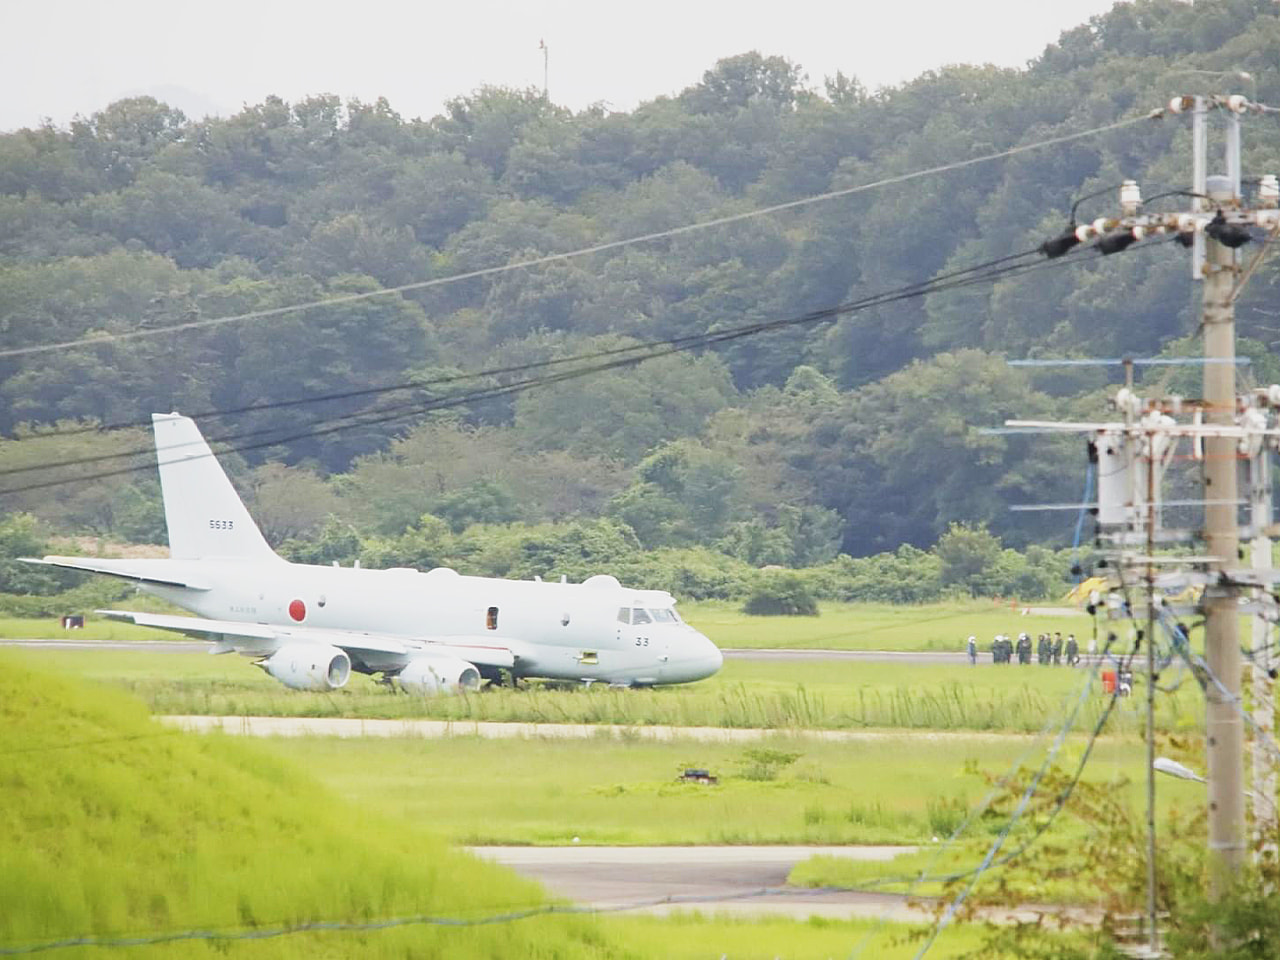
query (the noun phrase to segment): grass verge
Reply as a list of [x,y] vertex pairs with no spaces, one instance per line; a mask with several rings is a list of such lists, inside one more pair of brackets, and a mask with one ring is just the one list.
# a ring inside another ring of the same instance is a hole
[[[861,956],[883,960],[907,960],[915,955],[923,941],[914,938],[928,928],[920,926],[891,923],[878,925],[872,920],[832,920],[816,917],[803,922],[778,919],[736,919],[731,917],[688,913],[661,919],[648,917],[614,918],[600,921],[601,929],[645,956],[681,960],[826,960],[849,957],[862,944]],[[962,926],[948,930],[929,953],[931,958],[961,957],[978,949],[982,944],[981,930]]]

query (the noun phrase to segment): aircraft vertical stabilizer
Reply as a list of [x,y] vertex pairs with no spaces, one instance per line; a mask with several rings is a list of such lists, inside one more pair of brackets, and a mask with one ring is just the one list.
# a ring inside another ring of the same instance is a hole
[[155,441],[171,557],[178,559],[277,559],[276,555],[266,542],[193,420],[176,414],[153,414]]

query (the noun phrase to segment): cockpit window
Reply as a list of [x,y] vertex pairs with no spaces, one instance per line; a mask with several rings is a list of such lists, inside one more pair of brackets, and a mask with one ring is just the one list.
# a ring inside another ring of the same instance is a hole
[[634,608],[632,611],[632,617],[631,622],[633,625],[638,624],[648,624],[652,622],[648,612],[641,608]]
[[673,610],[665,609],[651,609],[649,612],[656,623],[673,623],[678,621]]
[[621,623],[626,624],[630,624],[630,608],[620,608],[617,615],[617,620]]

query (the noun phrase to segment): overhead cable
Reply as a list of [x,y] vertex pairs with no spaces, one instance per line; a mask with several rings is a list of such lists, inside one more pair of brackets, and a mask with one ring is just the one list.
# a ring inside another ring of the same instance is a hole
[[[676,341],[658,341],[643,346],[648,351],[615,358],[604,363],[582,366],[553,374],[426,401],[415,400],[334,418],[296,433],[243,443],[238,441],[279,433],[280,428],[263,429],[211,439],[210,443],[232,443],[219,452],[242,452],[397,421],[427,412],[453,408],[476,402],[519,394],[538,387],[547,386],[689,350],[729,342],[769,331],[831,319],[837,316],[939,292],[1072,263],[1078,260],[1056,260],[1029,264],[1012,264],[971,277],[963,277],[935,285],[924,282],[791,318],[763,322],[692,336]],[[0,496],[124,475],[154,468],[154,460],[148,463],[81,476],[31,483],[0,490]],[[0,475],[79,465],[137,456],[154,456],[150,450],[138,449],[124,453],[99,455],[1,470]],[[598,355],[618,354],[624,348],[616,348]],[[588,353],[571,359],[580,361],[594,356]],[[546,366],[545,361],[531,366]],[[1142,248],[1156,245],[1142,244]]]

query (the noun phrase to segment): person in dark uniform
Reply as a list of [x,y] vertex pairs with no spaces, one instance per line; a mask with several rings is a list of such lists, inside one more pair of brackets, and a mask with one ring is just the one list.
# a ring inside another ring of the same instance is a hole
[[1048,635],[1041,633],[1038,638],[1037,649],[1037,659],[1040,666],[1049,664],[1050,650]]
[[1069,634],[1067,638],[1065,650],[1068,665],[1075,667],[1080,661],[1079,650],[1079,646],[1073,634]]
[[1017,648],[1018,656],[1018,661],[1020,665],[1026,665],[1030,663],[1031,649],[1031,641],[1028,633],[1024,632],[1019,636]]
[[1061,661],[1064,647],[1063,639],[1061,633],[1057,632],[1054,637],[1052,648],[1052,654],[1053,666],[1061,665]]

